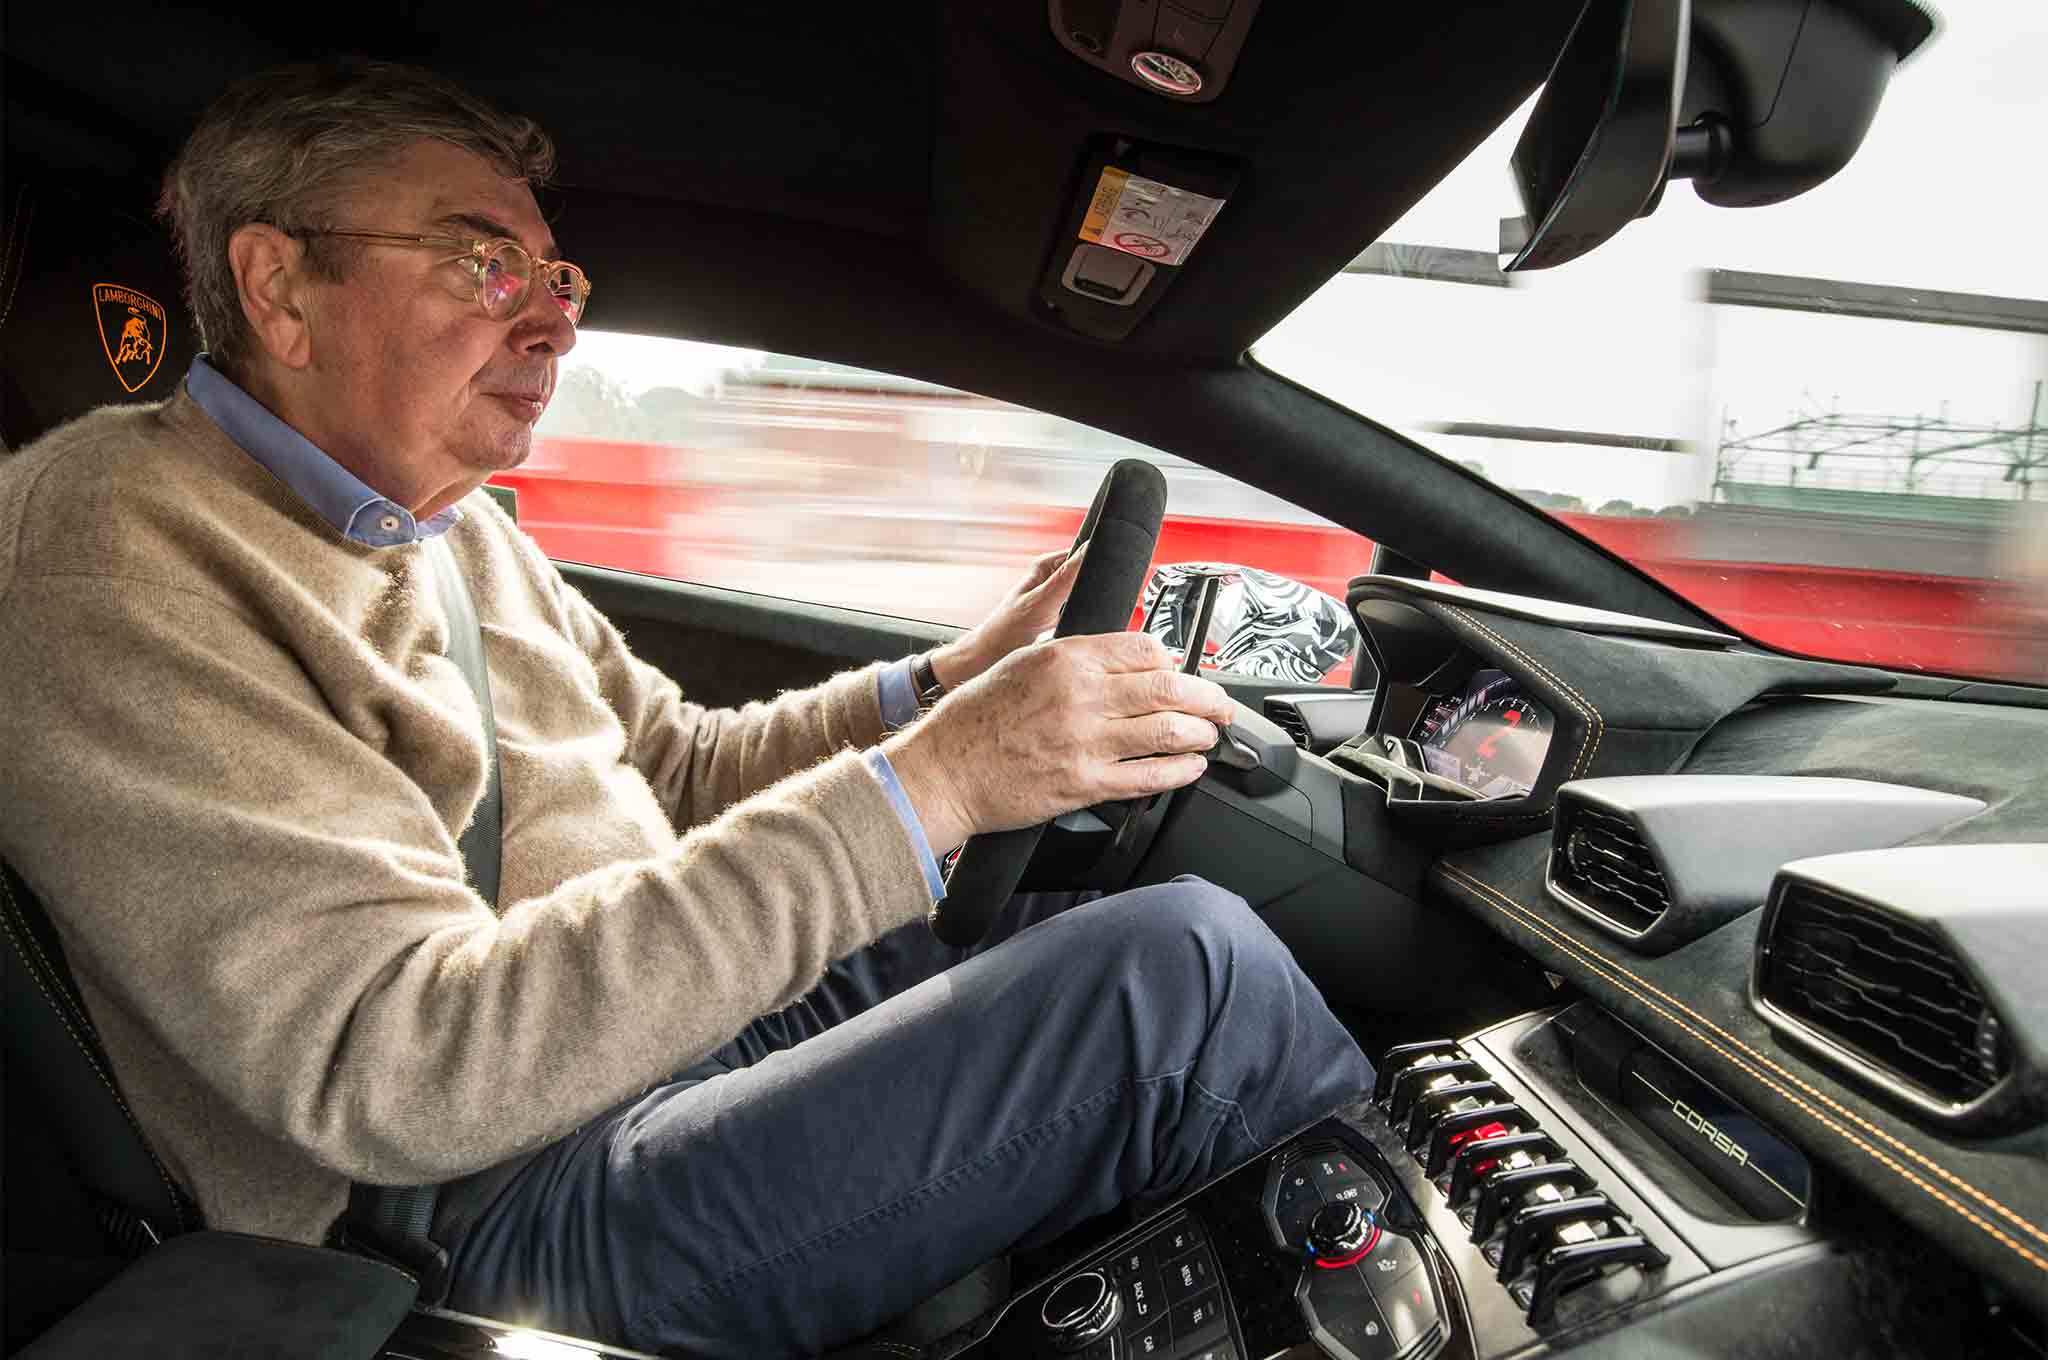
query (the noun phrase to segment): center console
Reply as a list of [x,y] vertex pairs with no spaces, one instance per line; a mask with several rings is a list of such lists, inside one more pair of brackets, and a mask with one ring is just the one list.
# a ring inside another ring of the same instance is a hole
[[1736,1344],[1766,1291],[1795,1280],[1801,1309],[1826,1313],[1845,1252],[1807,1225],[1812,1174],[1799,1151],[1620,1022],[1584,1003],[1518,1017],[1460,1040],[1404,1045],[1384,1055],[1370,1096],[1174,1205],[1015,1298],[970,1340],[974,1356],[1186,1360],[1434,1360],[1601,1347],[1648,1331]]

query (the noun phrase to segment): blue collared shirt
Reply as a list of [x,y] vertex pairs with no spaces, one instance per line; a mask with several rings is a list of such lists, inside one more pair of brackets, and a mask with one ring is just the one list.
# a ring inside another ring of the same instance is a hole
[[201,410],[235,442],[347,538],[367,546],[382,547],[416,542],[442,533],[463,519],[461,509],[452,505],[419,522],[408,510],[373,490],[216,369],[202,355],[195,358],[187,378],[187,391]]
[[[371,488],[217,370],[201,355],[194,359],[185,384],[192,400],[224,433],[349,540],[377,548],[413,543],[441,534],[464,518],[459,506],[448,507],[422,520]],[[944,896],[944,880],[919,818],[886,756],[877,748],[865,752],[864,761],[882,787],[910,837],[934,900]],[[878,698],[884,725],[893,732],[917,718],[917,705],[909,658],[884,667],[878,678]]]

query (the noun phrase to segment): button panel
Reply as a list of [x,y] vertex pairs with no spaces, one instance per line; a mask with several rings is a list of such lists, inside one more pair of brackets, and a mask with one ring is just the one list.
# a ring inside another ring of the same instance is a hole
[[[1104,1274],[1115,1286],[1120,1306],[1113,1345],[1100,1353],[1118,1360],[1239,1360],[1228,1320],[1228,1307],[1221,1274],[1201,1221],[1185,1213],[1089,1269]],[[1086,1269],[1068,1279],[1079,1279],[1090,1272]]]
[[[997,1322],[990,1353],[1049,1360],[1099,1356],[1110,1360],[1255,1360],[1284,1353],[1344,1360],[1435,1360],[1445,1348],[1491,1355],[1550,1338],[1701,1275],[1701,1263],[1673,1242],[1667,1208],[1638,1182],[1618,1180],[1616,1150],[1550,1104],[1547,1089],[1494,1047],[1491,1030],[1470,1047],[1434,1043],[1382,1063],[1377,1108],[1348,1107],[1301,1138],[1218,1178],[1167,1212],[1035,1287]],[[1101,1332],[1091,1296],[1053,1299],[1076,1318],[1065,1334],[1054,1336],[1038,1305],[1089,1273],[1098,1276],[1112,1315]]]
[[[1387,1360],[1424,1349],[1444,1330],[1443,1314],[1420,1245],[1383,1221],[1392,1192],[1348,1150],[1328,1142],[1303,1144],[1279,1159],[1269,1176],[1266,1194],[1267,1228],[1272,1243],[1284,1252],[1299,1252],[1303,1270],[1295,1298],[1319,1348],[1339,1360]],[[1327,1241],[1311,1250],[1307,1224],[1326,1205],[1354,1205],[1371,1223],[1357,1254],[1337,1254]],[[1402,1310],[1399,1327],[1388,1315],[1390,1300]]]
[[[1548,1326],[1567,1291],[1619,1270],[1657,1271],[1669,1263],[1554,1140],[1457,1043],[1448,1040],[1401,1046],[1387,1054],[1378,1071],[1373,1098],[1439,1193],[1532,1326]],[[1396,1345],[1404,1349],[1433,1326],[1435,1303],[1426,1265],[1418,1258],[1413,1267],[1392,1267],[1373,1283],[1374,1299]]]

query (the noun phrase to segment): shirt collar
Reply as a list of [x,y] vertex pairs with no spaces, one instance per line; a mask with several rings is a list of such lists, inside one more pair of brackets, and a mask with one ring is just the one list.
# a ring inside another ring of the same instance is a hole
[[380,547],[411,543],[442,534],[463,518],[460,508],[452,505],[423,520],[416,520],[408,510],[376,492],[211,365],[203,354],[194,359],[185,384],[193,401],[227,435],[346,538],[368,546]]

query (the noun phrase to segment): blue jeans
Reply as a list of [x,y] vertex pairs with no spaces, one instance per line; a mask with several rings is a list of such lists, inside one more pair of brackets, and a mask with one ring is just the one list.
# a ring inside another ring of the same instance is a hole
[[836,963],[812,995],[755,1023],[712,1057],[588,1124],[528,1162],[452,1243],[451,1308],[660,1352],[753,1357],[814,1354],[873,1330],[987,1259],[1052,1237],[1131,1198],[1163,1200],[1223,1172],[1337,1107],[1371,1080],[1368,1064],[1284,947],[1238,896],[1189,877],[1056,911],[1071,898],[1014,898],[986,943],[971,951],[943,947],[917,922]]

